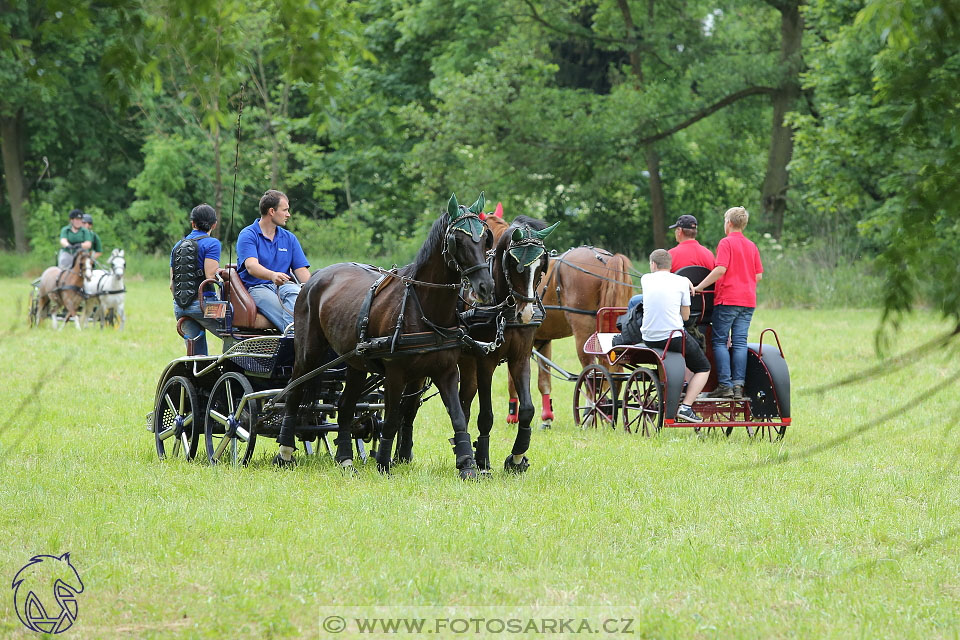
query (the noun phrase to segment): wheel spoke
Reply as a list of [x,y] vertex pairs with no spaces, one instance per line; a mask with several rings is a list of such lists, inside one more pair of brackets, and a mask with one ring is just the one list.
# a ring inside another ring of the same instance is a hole
[[247,430],[242,427],[238,426],[236,430],[236,434],[238,439],[244,442],[248,442],[250,438],[250,434]]
[[164,400],[171,413],[178,415],[179,413],[172,400],[169,394],[164,394]]
[[211,409],[208,415],[220,424],[225,427],[228,425],[228,418],[224,415],[214,409]]
[[180,394],[178,412],[177,410],[178,415],[184,415],[186,412],[185,404],[186,406],[186,388],[182,386],[180,388]]
[[190,450],[190,446],[188,437],[186,432],[181,432],[181,439],[182,443],[185,457],[187,456]]
[[177,432],[175,427],[172,426],[158,433],[158,437],[161,441],[165,441]]
[[194,414],[192,411],[184,416],[183,426],[186,428],[192,425],[194,420]]
[[232,385],[230,379],[226,380],[224,385],[225,389],[225,394],[230,415],[234,414],[234,408],[235,408],[233,395],[232,394]]
[[213,458],[216,460],[220,459],[229,442],[232,438],[225,436],[221,437],[214,452]]
[[180,439],[175,439],[171,448],[171,453],[172,457],[178,457],[180,450]]

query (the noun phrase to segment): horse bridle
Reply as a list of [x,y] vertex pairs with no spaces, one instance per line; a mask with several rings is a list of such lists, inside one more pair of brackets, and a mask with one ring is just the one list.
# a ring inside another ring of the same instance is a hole
[[470,236],[474,242],[480,242],[490,233],[488,225],[477,214],[470,212],[461,205],[461,211],[466,211],[449,223],[445,232],[442,253],[447,268],[457,271],[464,280],[471,274],[477,271],[488,267],[485,262],[464,269],[458,262],[455,255],[456,243],[454,234],[459,231]]

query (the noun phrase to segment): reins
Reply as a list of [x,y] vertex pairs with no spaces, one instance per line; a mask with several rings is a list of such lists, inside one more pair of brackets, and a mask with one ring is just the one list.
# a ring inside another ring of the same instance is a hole
[[[640,289],[640,285],[635,285],[631,283],[625,283],[619,280],[594,273],[578,265],[568,261],[563,258],[565,254],[574,249],[569,249],[559,256],[550,256],[550,259],[598,279],[615,283],[635,289]],[[613,273],[624,273],[621,271],[607,267],[605,263],[601,261],[603,270]],[[626,273],[632,277],[636,276],[638,277],[643,274],[633,272],[633,270],[628,270]]]

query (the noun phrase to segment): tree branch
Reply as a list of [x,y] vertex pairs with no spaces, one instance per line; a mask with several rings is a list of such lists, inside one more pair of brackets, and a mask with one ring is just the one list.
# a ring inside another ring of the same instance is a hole
[[715,103],[703,109],[681,123],[662,132],[641,139],[636,143],[639,145],[649,144],[668,137],[679,131],[688,127],[725,107],[746,97],[757,95],[771,95],[778,89],[771,87],[760,86],[747,88],[727,96]]
[[561,28],[549,22],[541,16],[533,4],[532,0],[523,0],[530,12],[529,17],[538,23],[550,30],[565,36],[597,41],[602,42],[629,45],[642,48],[646,51],[649,51],[649,47],[643,44],[640,38],[636,38],[628,39],[603,37],[589,32]]

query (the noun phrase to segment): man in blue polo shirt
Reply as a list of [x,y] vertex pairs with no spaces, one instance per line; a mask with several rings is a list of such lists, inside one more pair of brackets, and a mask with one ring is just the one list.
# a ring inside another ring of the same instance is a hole
[[242,230],[237,239],[237,253],[238,273],[261,313],[282,331],[292,322],[294,305],[301,286],[293,281],[288,273],[291,269],[298,280],[303,283],[310,277],[309,264],[296,237],[284,228],[290,216],[288,197],[281,192],[272,189],[265,192],[259,203],[260,219]]

